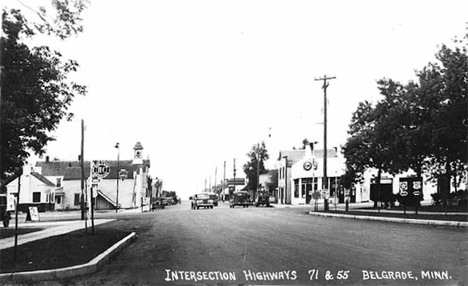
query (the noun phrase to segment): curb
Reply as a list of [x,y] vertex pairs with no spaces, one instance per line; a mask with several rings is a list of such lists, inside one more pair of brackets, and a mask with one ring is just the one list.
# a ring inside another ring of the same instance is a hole
[[345,218],[359,220],[379,221],[400,223],[413,224],[425,225],[436,226],[451,227],[459,229],[465,228],[464,229],[468,228],[468,222],[444,221],[432,220],[412,219],[408,219],[385,217],[362,216],[358,215],[347,215],[327,213],[319,213],[311,211],[309,214],[318,216],[329,217]]
[[96,272],[101,266],[105,264],[123,248],[136,239],[136,233],[134,231],[89,262],[85,264],[62,268],[57,269],[20,272],[8,273],[0,274],[0,281],[36,281],[59,280],[61,279],[90,274]]

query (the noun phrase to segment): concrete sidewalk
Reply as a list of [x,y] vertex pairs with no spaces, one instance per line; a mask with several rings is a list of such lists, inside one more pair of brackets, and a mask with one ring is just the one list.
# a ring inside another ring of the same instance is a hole
[[[42,230],[20,235],[18,237],[18,245],[24,244],[33,241],[43,239],[48,237],[61,235],[67,233],[77,230],[85,228],[85,221],[50,221],[48,222],[40,222],[18,223],[19,227],[24,228],[41,228]],[[5,249],[10,247],[14,247],[15,237],[9,237],[0,239],[0,250]],[[109,222],[115,219],[95,219],[94,224],[95,226],[101,224]],[[88,227],[91,228],[91,224],[92,223],[88,222]],[[13,225],[12,225],[14,230],[14,223]]]
[[[468,229],[468,222],[434,220],[420,219],[411,219],[391,217],[366,215],[360,215],[319,212],[315,211],[315,204],[292,205],[272,204],[271,205],[276,208],[299,208],[310,209],[309,214],[312,215],[325,217],[344,218],[360,220],[367,220],[398,223],[415,224],[436,226],[460,228],[464,229]],[[364,203],[355,203],[349,204],[349,211],[358,212],[363,212],[395,214],[403,214],[403,210],[379,209],[372,209],[374,203],[370,202],[366,202]],[[329,207],[330,211],[345,211],[346,205],[344,204],[330,204]],[[418,211],[418,215],[423,215],[445,214],[445,213],[430,212]],[[449,215],[468,215],[466,212],[448,212]],[[322,203],[317,205],[318,207],[318,211],[324,211],[324,204]],[[408,214],[415,214],[414,208],[405,212]]]

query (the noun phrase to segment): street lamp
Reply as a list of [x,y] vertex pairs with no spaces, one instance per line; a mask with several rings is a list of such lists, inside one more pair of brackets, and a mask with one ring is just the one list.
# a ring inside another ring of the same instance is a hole
[[119,185],[119,169],[120,171],[119,161],[120,153],[119,144],[118,141],[114,147],[117,148],[118,152],[117,159],[117,166],[116,175],[117,173],[116,179],[117,183],[116,194],[116,213],[118,213],[119,203],[118,203]]

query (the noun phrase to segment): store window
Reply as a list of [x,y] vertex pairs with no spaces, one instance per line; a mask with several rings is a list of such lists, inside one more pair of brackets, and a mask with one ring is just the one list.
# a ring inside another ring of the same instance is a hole
[[299,197],[299,179],[295,179],[294,182],[294,197],[297,198]]

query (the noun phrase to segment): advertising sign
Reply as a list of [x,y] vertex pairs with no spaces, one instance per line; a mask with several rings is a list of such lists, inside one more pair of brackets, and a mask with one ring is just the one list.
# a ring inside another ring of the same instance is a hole
[[93,161],[92,162],[91,169],[92,177],[94,178],[96,177],[101,179],[107,177],[110,171],[110,167],[109,166],[105,161],[99,160],[95,160]]

